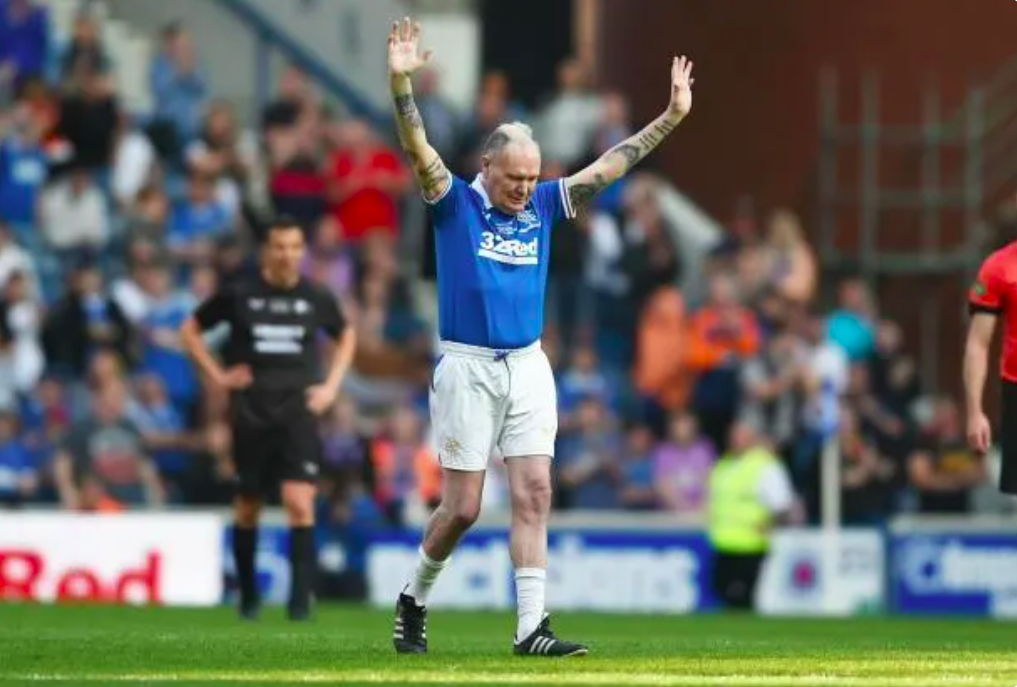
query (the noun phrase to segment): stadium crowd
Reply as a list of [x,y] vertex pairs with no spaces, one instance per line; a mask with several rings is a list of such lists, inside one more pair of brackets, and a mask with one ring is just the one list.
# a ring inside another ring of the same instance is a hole
[[[225,396],[203,384],[181,350],[176,328],[204,296],[252,265],[258,211],[294,215],[306,226],[310,247],[305,273],[338,294],[360,340],[354,371],[333,411],[324,418],[323,522],[399,524],[437,501],[441,471],[428,441],[426,404],[435,340],[432,243],[407,262],[404,248],[426,229],[407,208],[419,202],[411,174],[383,132],[324,103],[305,74],[289,67],[260,116],[243,123],[231,104],[214,98],[185,25],[166,26],[150,70],[154,113],[126,113],[110,78],[116,66],[92,17],[83,11],[68,37],[50,36],[45,7],[30,0],[0,0],[0,502],[12,506],[46,504],[88,512],[230,502],[233,471]],[[877,524],[896,512],[972,512],[973,495],[987,480],[985,464],[965,448],[961,415],[953,398],[925,396],[899,326],[883,318],[864,281],[848,277],[836,286],[836,305],[818,310],[820,271],[796,214],[778,209],[759,221],[750,203],[739,203],[724,235],[701,266],[681,249],[682,230],[661,204],[668,182],[648,172],[608,188],[590,213],[554,228],[546,347],[558,374],[561,428],[554,468],[561,509],[658,510],[693,516],[703,510],[708,474],[719,453],[765,443],[787,461],[807,519],[818,517],[818,455],[834,425],[843,460],[844,521]],[[516,101],[505,75],[490,71],[482,80],[472,112],[458,112],[442,98],[437,72],[420,79],[417,99],[432,142],[455,172],[469,179],[479,170],[478,146],[497,123],[514,118],[534,123],[547,178],[567,173],[631,134],[632,124],[624,95],[590,90],[581,64],[569,60],[558,68],[558,89],[534,110]],[[486,489],[487,509],[506,505],[505,483],[495,457]],[[701,294],[687,287],[693,269],[706,276]]]

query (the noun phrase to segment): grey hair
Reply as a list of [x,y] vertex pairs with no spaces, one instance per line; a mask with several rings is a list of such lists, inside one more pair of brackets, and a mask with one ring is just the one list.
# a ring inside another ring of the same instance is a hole
[[522,122],[516,121],[501,124],[489,135],[484,144],[482,151],[483,156],[490,158],[496,155],[509,145],[515,143],[537,145],[530,126]]

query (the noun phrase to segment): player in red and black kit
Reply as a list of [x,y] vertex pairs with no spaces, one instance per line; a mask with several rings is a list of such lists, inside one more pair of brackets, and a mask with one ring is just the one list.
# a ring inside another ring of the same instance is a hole
[[[266,491],[279,487],[290,527],[291,592],[288,606],[289,618],[300,621],[309,617],[312,593],[314,501],[321,453],[318,417],[332,406],[353,354],[355,341],[352,329],[347,326],[334,295],[301,277],[300,268],[305,252],[304,231],[291,220],[276,220],[264,233],[258,272],[234,280],[209,297],[182,326],[183,345],[209,381],[231,391],[230,408],[234,457],[240,483],[234,503],[233,549],[240,592],[240,614],[247,619],[256,617],[260,603],[256,587],[255,560],[258,520]],[[202,333],[222,323],[228,324],[230,330],[221,365],[208,349]],[[326,377],[321,381],[318,336],[323,331],[334,345]]]
[[967,409],[967,435],[972,449],[984,454],[991,445],[991,427],[983,407],[983,395],[989,367],[989,351],[998,320],[1003,325],[1003,345],[1001,366],[1002,386],[1002,409],[1000,443],[1002,456],[999,488],[1004,493],[1017,494],[1017,240],[989,256],[982,265],[977,280],[969,292],[969,308],[972,315],[966,344],[964,364],[964,379]]

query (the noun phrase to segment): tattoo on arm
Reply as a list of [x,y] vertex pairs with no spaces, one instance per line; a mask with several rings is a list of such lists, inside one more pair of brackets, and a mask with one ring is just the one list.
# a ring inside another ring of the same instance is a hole
[[677,124],[665,120],[653,123],[638,133],[607,151],[596,164],[599,171],[594,174],[594,182],[573,183],[569,188],[570,200],[576,208],[588,202],[598,193],[626,173],[663,141],[665,137],[673,131]]
[[675,129],[677,125],[673,123],[664,121],[666,122],[659,122],[654,125],[655,132],[659,134],[662,138],[667,136]]
[[439,155],[435,155],[432,160],[417,172],[421,185],[425,191],[432,192],[437,191],[448,178],[448,171]]
[[402,94],[395,97],[395,106],[399,123],[413,129],[418,129],[423,128],[423,122],[416,105],[412,94]]
[[653,124],[652,129],[648,127],[638,135],[637,142],[647,153],[661,143],[666,136],[670,134],[675,126],[666,122],[658,122]]
[[602,174],[596,173],[594,183],[581,183],[570,185],[568,190],[570,201],[574,208],[578,208],[592,200],[598,193],[609,185],[609,184]]
[[413,151],[407,151],[415,176],[422,190],[429,196],[439,191],[448,178],[449,172],[440,156],[436,154],[430,161],[425,163],[420,155]]
[[658,134],[652,131],[646,131],[638,135],[638,142],[641,148],[649,150],[656,146],[660,140]]
[[636,141],[635,146],[630,141],[622,142],[608,153],[621,153],[626,159],[627,170],[657,147],[674,129],[676,125],[669,122],[655,122],[652,126],[648,126],[635,137]]
[[411,93],[402,93],[394,95],[394,102],[400,141],[405,152],[409,159],[415,177],[426,197],[436,196],[442,191],[449,177],[449,172],[438,154],[427,144],[424,123]]
[[611,149],[606,155],[623,157],[625,161],[625,169],[626,173],[630,169],[649,152],[652,146],[648,147],[632,144],[633,143],[624,142]]

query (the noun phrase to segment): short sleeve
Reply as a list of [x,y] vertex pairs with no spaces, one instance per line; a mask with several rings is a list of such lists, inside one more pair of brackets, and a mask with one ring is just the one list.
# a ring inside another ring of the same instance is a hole
[[758,495],[763,506],[767,508],[770,512],[775,514],[789,511],[794,506],[794,491],[787,471],[780,462],[774,461],[765,471],[761,477]]
[[968,297],[969,311],[973,314],[979,312],[983,313],[998,314],[1003,308],[1005,297],[1005,283],[1001,269],[1002,261],[994,254],[983,263],[975,283],[971,286]]
[[465,181],[449,171],[450,182],[442,195],[433,200],[424,199],[437,226],[455,216],[458,212],[464,192],[468,192],[469,188]]
[[337,299],[329,293],[321,291],[318,299],[319,303],[316,309],[318,320],[318,326],[330,336],[334,339],[338,338],[343,332],[346,326],[346,321],[340,308]]
[[577,215],[569,197],[565,178],[538,183],[534,196],[536,206],[543,219],[550,227],[566,219],[573,219]]
[[235,294],[231,288],[224,288],[217,291],[199,305],[193,314],[202,330],[209,330],[224,322],[230,322],[234,316]]

